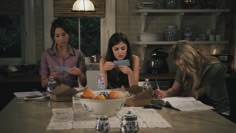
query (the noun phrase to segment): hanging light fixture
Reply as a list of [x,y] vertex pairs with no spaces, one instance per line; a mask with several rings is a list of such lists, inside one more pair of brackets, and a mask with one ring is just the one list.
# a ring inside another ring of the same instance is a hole
[[76,1],[73,5],[72,10],[75,11],[95,11],[95,9],[93,3],[89,0],[76,0]]

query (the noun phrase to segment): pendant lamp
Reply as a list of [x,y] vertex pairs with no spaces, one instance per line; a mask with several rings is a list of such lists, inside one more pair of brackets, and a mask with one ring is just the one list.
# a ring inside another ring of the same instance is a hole
[[95,9],[93,3],[89,0],[76,0],[74,4],[73,5],[72,10],[75,11],[95,11]]

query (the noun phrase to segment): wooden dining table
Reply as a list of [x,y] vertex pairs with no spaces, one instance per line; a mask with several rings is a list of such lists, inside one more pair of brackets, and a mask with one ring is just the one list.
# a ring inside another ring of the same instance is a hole
[[[3,133],[90,133],[94,133],[96,129],[92,128],[67,129],[59,130],[46,130],[52,116],[52,108],[72,108],[72,102],[55,102],[50,100],[48,101],[25,101],[18,98],[14,98],[0,113],[0,132]],[[160,109],[155,110],[173,127],[163,128],[140,128],[138,133],[235,133],[236,129],[236,124],[227,119],[221,115],[211,110],[194,112],[184,112],[176,110],[169,108],[164,107]],[[116,133],[120,132],[119,128],[112,128],[108,131],[111,133]]]

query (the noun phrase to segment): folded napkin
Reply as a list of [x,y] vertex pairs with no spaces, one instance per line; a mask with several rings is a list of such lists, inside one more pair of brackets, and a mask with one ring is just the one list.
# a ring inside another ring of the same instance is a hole
[[70,86],[63,84],[59,84],[61,85],[56,86],[54,90],[50,93],[50,98],[54,101],[72,101],[72,96],[77,93],[79,92],[74,88],[71,88]]

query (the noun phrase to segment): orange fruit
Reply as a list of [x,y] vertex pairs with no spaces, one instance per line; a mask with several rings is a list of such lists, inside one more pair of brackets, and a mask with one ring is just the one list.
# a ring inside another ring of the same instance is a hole
[[99,100],[103,100],[106,99],[104,95],[100,94],[101,95],[97,95],[95,98],[95,99]]
[[88,89],[85,89],[82,94],[81,96],[82,98],[93,99],[96,97],[94,93],[93,94],[92,90]]
[[124,93],[121,91],[116,91],[112,90],[109,94],[109,98],[112,99],[121,98],[125,97]]

